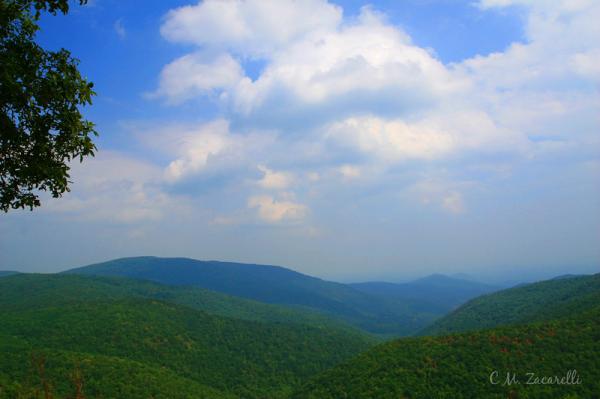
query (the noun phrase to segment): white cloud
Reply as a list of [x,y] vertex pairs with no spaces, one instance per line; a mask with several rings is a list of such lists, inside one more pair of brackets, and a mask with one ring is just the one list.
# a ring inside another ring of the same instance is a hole
[[258,181],[258,185],[263,188],[268,189],[283,189],[287,188],[291,184],[293,180],[292,176],[288,173],[282,172],[277,172],[270,169],[263,165],[259,165],[258,168],[263,174],[263,177]]
[[219,155],[236,145],[235,140],[230,136],[229,129],[229,124],[225,121],[219,120],[203,126],[194,131],[187,132],[181,135],[179,139],[179,157],[171,162],[166,169],[165,174],[168,181],[177,181],[191,174],[198,173],[207,166],[210,157]]
[[[285,112],[291,107],[340,104],[342,108],[350,103],[374,108],[389,107],[409,107],[437,100],[441,96],[453,93],[465,84],[459,77],[451,75],[444,65],[426,50],[412,44],[409,36],[400,29],[387,23],[384,16],[367,7],[363,8],[357,20],[350,24],[341,24],[341,12],[337,7],[320,0],[293,1],[248,1],[223,2],[206,1],[196,6],[180,8],[170,12],[162,28],[163,35],[172,40],[186,40],[221,54],[213,63],[195,60],[191,54],[168,65],[162,73],[161,84],[157,94],[179,102],[211,90],[216,90],[220,95],[219,99],[231,105],[231,109],[242,114]],[[266,67],[255,81],[243,76],[238,63],[222,51],[229,51],[242,57],[249,51],[266,61]]]
[[253,162],[253,158],[261,155],[275,140],[275,135],[265,132],[231,133],[229,126],[229,121],[219,119],[206,123],[197,125],[183,126],[174,125],[161,128],[150,134],[145,134],[140,138],[172,158],[164,171],[164,176],[167,181],[173,183],[207,172],[243,167]]
[[213,57],[197,52],[180,57],[166,66],[162,71],[158,90],[149,96],[154,97],[166,97],[170,103],[176,104],[200,95],[215,93],[220,90],[230,88],[239,82],[243,76],[243,71],[239,63],[228,54],[222,54]]
[[217,0],[204,0],[193,6],[186,6],[175,9],[168,13],[161,28],[162,35],[170,41],[197,44],[195,45],[217,48],[224,48],[241,54],[255,56],[269,56],[272,52],[305,35],[317,31],[334,29],[341,21],[342,9],[323,0],[305,0],[301,1],[287,0],[231,0],[227,1]]
[[[195,44],[199,49],[165,67],[157,94],[177,103],[202,95],[212,96],[221,106],[220,111],[239,126],[264,126],[273,130],[272,141],[240,131],[232,133],[224,119],[178,136],[178,147],[166,173],[171,182],[205,171],[212,163],[244,165],[245,173],[259,166],[264,176],[253,186],[271,190],[287,190],[292,182],[301,184],[300,176],[311,176],[311,196],[326,184],[358,179],[375,182],[399,164],[408,161],[424,166],[434,163],[476,171],[484,158],[493,156],[505,171],[515,160],[528,161],[590,146],[599,123],[593,114],[600,102],[597,96],[600,59],[599,3],[587,1],[540,2],[521,0],[484,0],[479,3],[482,10],[519,4],[527,12],[525,43],[514,43],[504,51],[445,65],[431,52],[416,45],[403,30],[369,7],[363,8],[357,18],[342,20],[341,8],[320,0],[294,1],[208,1],[170,11],[160,31],[168,40]],[[461,213],[466,208],[462,190],[450,186],[422,192],[428,200],[448,212]],[[271,197],[252,197],[254,206],[260,213],[281,215],[281,204],[295,204],[294,200],[276,200]],[[251,79],[242,68],[249,59],[265,62],[257,78]],[[485,162],[486,169],[498,167],[493,161]],[[270,169],[267,165],[295,172]]]
[[329,137],[346,144],[364,153],[372,154],[385,161],[393,161],[409,159],[435,159],[448,153],[454,149],[455,144],[451,135],[441,130],[425,126],[409,125],[401,120],[394,120],[388,121],[374,117],[364,117],[360,118],[351,118],[333,124],[328,128],[326,133]]
[[119,153],[107,151],[101,151],[93,158],[86,160],[84,164],[73,163],[71,175],[73,182],[72,191],[59,200],[49,200],[43,209],[49,212],[56,212],[71,216],[80,220],[89,220],[130,224],[135,223],[158,221],[168,215],[172,216],[188,212],[187,200],[181,197],[174,197],[161,190],[160,179],[161,173],[160,168],[146,162],[134,159]]
[[347,180],[346,181],[355,179],[360,178],[362,174],[360,168],[356,166],[347,164],[341,166],[337,169],[342,178],[342,179]]
[[454,91],[463,84],[457,79],[452,79],[444,66],[425,50],[412,44],[409,37],[401,30],[386,23],[380,16],[369,9],[364,7],[357,23],[343,26],[333,31],[316,32],[312,35],[291,43],[286,47],[272,54],[262,74],[254,81],[245,78],[229,93],[236,111],[247,114],[261,110],[272,112],[274,108],[297,104],[311,106],[351,103],[374,107],[389,106],[412,106],[416,103],[427,102]]
[[248,207],[257,209],[259,218],[264,221],[270,223],[276,223],[288,221],[299,221],[305,218],[308,212],[308,208],[304,205],[288,200],[277,200],[270,196],[254,196],[248,199]]

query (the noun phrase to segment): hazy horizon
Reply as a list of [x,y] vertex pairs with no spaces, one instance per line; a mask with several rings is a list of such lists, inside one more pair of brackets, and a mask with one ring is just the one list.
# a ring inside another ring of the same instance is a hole
[[[550,268],[539,267],[533,269],[529,268],[524,271],[517,268],[505,268],[498,270],[491,270],[489,274],[463,272],[458,269],[454,270],[424,272],[424,274],[388,275],[365,274],[352,276],[332,275],[304,272],[288,265],[278,264],[271,264],[221,259],[203,259],[189,258],[204,261],[231,262],[252,265],[279,266],[311,276],[331,281],[347,284],[365,282],[382,282],[399,283],[408,282],[435,275],[441,275],[459,279],[500,286],[509,286],[522,283],[540,281],[564,275],[574,274],[589,275],[600,272],[595,265],[581,265],[577,267],[569,266]],[[109,258],[81,264],[60,267],[54,270],[42,270],[0,267],[0,271],[19,271],[23,273],[59,273],[76,268],[110,261],[123,258]],[[139,257],[182,258],[187,257],[171,256],[139,255]],[[126,256],[125,258],[134,258],[138,256]]]
[[278,265],[325,279],[344,282],[373,280],[401,281],[433,274],[465,273],[486,282],[533,279],[600,271],[600,33],[597,27],[600,11],[598,2],[534,2],[523,0],[433,1],[350,0],[264,1],[226,2],[181,0],[140,5],[112,0],[96,0],[84,7],[73,7],[68,16],[43,16],[38,39],[46,49],[68,48],[80,61],[81,73],[94,83],[98,95],[84,113],[99,130],[97,157],[72,166],[72,192],[59,199],[42,198],[42,207],[33,211],[11,211],[0,219],[0,270],[54,272],[120,257],[151,255]]

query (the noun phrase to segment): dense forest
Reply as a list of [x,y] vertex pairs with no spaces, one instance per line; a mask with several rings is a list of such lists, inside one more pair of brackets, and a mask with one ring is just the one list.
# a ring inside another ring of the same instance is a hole
[[530,284],[509,289],[476,298],[465,304],[455,311],[424,329],[421,334],[425,335],[442,334],[488,328],[504,325],[546,320],[567,316],[589,308],[600,303],[600,273],[596,275],[556,279]]
[[[285,397],[295,387],[306,379],[366,349],[374,342],[362,334],[332,324],[320,327],[295,323],[248,321],[213,315],[190,307],[135,295],[127,297],[118,293],[105,293],[106,281],[67,275],[62,276],[22,275],[1,278],[0,282],[2,321],[0,328],[1,343],[0,372],[4,397],[11,397],[23,387],[27,391],[37,370],[31,367],[31,356],[43,356],[47,362],[45,367],[57,397],[64,397],[72,387],[71,374],[78,366],[85,377],[86,391],[90,397],[186,397],[185,392],[201,392],[209,397],[233,395],[252,398]],[[123,289],[133,292],[140,289],[139,282],[131,281],[132,286]],[[152,379],[154,384],[144,384],[145,375]],[[139,387],[131,387],[131,381],[140,381]],[[128,282],[122,280],[118,283],[126,286]],[[127,396],[122,390],[132,390]],[[187,384],[185,391],[179,389]],[[65,282],[72,286],[66,289]]]
[[[319,376],[294,394],[293,398],[335,399],[342,398],[434,398],[438,399],[487,398],[591,399],[600,397],[600,306],[572,317],[565,319],[444,336],[401,339],[381,345]],[[535,384],[535,377],[550,377],[557,376],[572,384]],[[565,377],[574,370],[579,378],[570,381]],[[511,383],[513,374],[519,382],[508,384],[507,377]]]
[[[147,278],[100,276],[95,273],[67,273],[59,274],[8,274],[0,278],[0,398],[231,398],[454,398],[597,398],[600,385],[600,275],[563,278],[518,287],[484,295],[466,303],[419,333],[426,336],[407,337],[381,343],[382,337],[348,323],[343,317],[314,307],[268,303],[202,288],[201,284],[159,283]],[[456,286],[480,289],[470,284],[438,277],[427,279],[443,291],[457,295]],[[540,377],[576,378],[579,384],[527,384],[530,372]],[[370,297],[400,295],[396,284],[385,293],[359,293]],[[353,307],[355,295],[336,298],[341,304],[348,298]],[[340,284],[328,293],[349,292]],[[146,266],[148,273],[161,273],[165,270]],[[360,289],[373,290],[378,283],[369,283]],[[292,302],[299,291],[291,289],[291,299],[280,302]],[[504,384],[506,379],[517,378],[521,383]],[[425,296],[421,307],[432,306]],[[224,274],[212,275],[216,283]],[[276,295],[284,296],[283,284]],[[328,288],[327,281],[315,286]],[[428,295],[436,292],[430,286]],[[443,281],[450,286],[444,291]]]

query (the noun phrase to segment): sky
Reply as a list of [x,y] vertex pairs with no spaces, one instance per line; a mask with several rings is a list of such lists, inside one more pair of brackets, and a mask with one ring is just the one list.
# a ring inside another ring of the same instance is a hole
[[319,277],[341,281],[381,280],[398,281],[434,273],[464,273],[488,281],[600,271],[600,24],[600,2],[592,0],[417,0],[391,1],[262,0],[144,1],[92,0],[85,6],[73,5],[68,16],[43,16],[38,41],[47,49],[67,48],[79,59],[81,72],[96,85],[94,104],[83,111],[99,130],[96,157],[72,166],[72,191],[59,200],[43,196],[43,206],[33,211],[13,211],[0,217],[0,270],[51,272],[125,256],[174,256],[281,265]]

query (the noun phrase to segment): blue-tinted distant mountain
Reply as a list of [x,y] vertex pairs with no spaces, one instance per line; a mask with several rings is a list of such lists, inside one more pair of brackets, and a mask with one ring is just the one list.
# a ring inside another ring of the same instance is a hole
[[477,278],[469,274],[465,273],[452,273],[454,274],[450,274],[449,277],[457,279],[472,281],[476,282],[480,281]]
[[351,286],[366,293],[395,301],[405,301],[420,306],[419,310],[434,312],[441,315],[453,309],[471,299],[478,296],[498,290],[500,288],[489,285],[473,281],[455,278],[440,274],[434,274],[411,282],[403,283],[371,282],[350,284]]
[[4,277],[16,274],[20,273],[19,272],[13,271],[0,271],[0,277]]
[[565,275],[560,275],[553,278],[552,280],[556,280],[569,279],[579,277],[581,277],[585,275],[577,274],[563,274]]
[[202,261],[184,258],[137,257],[120,259],[70,270],[66,272],[88,275],[119,276],[148,280],[171,285],[200,287],[236,296],[268,303],[312,308],[335,316],[369,332],[388,335],[406,335],[414,333],[438,317],[440,313],[430,313],[414,308],[410,301],[403,302],[393,301],[363,292],[347,285],[323,280],[302,274],[283,267],[212,261]]

